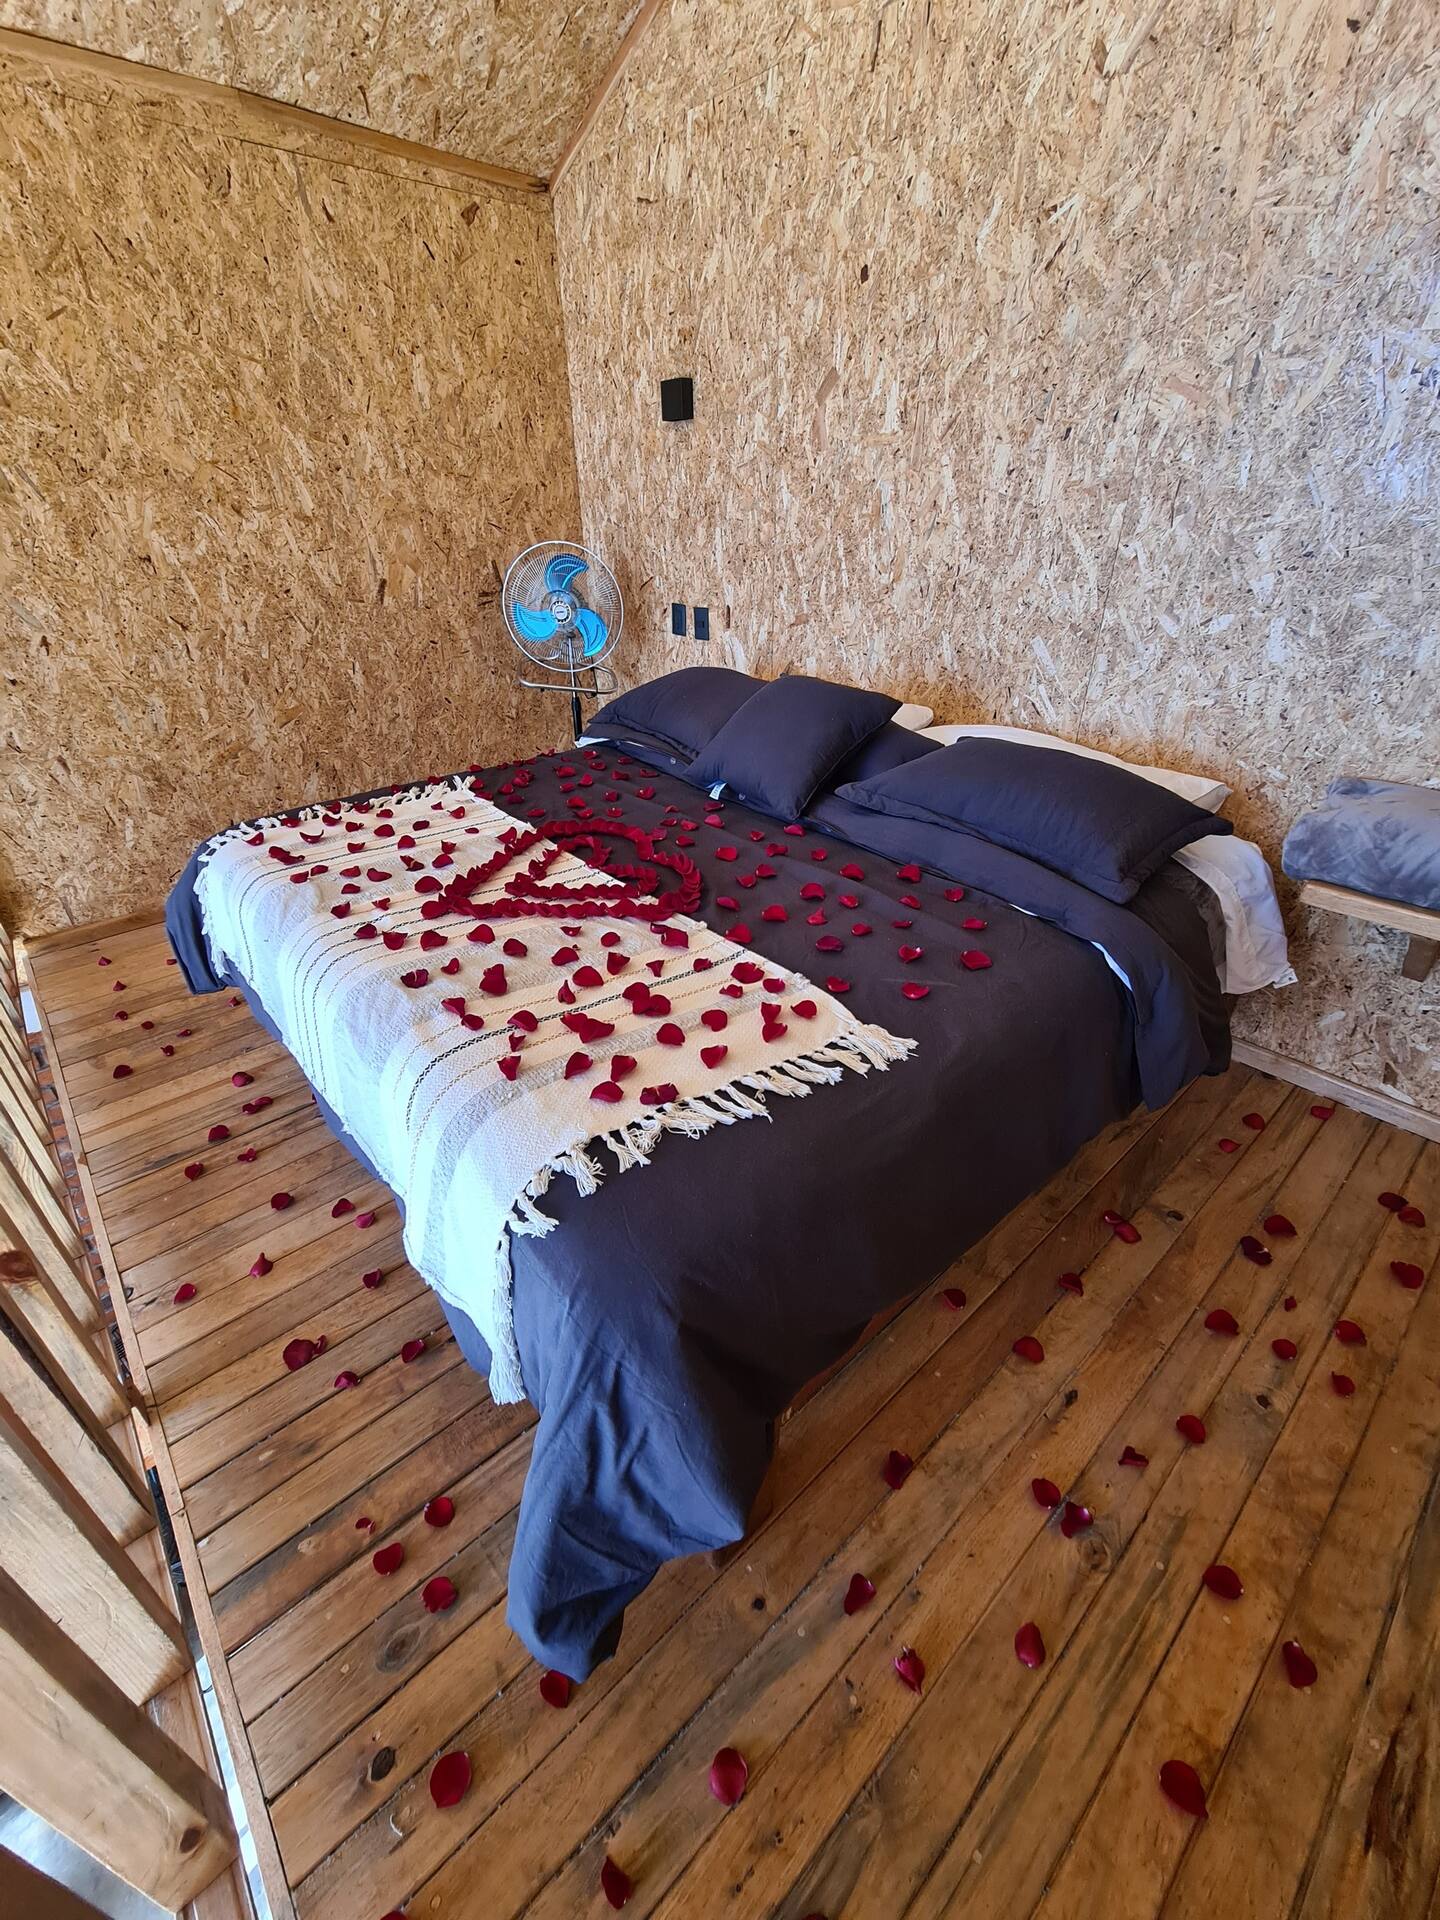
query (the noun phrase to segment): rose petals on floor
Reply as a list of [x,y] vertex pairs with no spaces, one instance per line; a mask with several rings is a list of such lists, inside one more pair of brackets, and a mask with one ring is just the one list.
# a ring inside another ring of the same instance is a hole
[[429,1777],[429,1791],[436,1807],[443,1809],[458,1805],[468,1792],[472,1778],[471,1762],[467,1753],[462,1750],[445,1754],[434,1764]]
[[1197,1819],[1208,1818],[1205,1790],[1194,1768],[1186,1762],[1173,1759],[1164,1762],[1159,1771],[1159,1784],[1166,1797],[1183,1812]]
[[910,1456],[898,1450],[892,1450],[887,1456],[881,1470],[882,1477],[890,1488],[897,1491],[903,1486],[913,1470],[914,1463]]
[[616,1911],[623,1908],[632,1896],[634,1889],[630,1878],[607,1853],[602,1862],[600,1877],[601,1890],[609,1906]]
[[539,1690],[542,1700],[553,1709],[563,1709],[569,1704],[572,1684],[568,1676],[556,1670],[548,1670],[543,1674],[539,1683]]
[[893,1663],[895,1672],[902,1683],[914,1693],[921,1693],[925,1674],[924,1661],[914,1649],[906,1646],[896,1656]]
[[876,1589],[872,1581],[865,1575],[858,1573],[851,1577],[843,1601],[843,1609],[846,1615],[852,1615],[870,1604],[876,1598]]
[[1014,1640],[1015,1653],[1021,1664],[1030,1669],[1038,1669],[1046,1660],[1046,1649],[1039,1627],[1033,1622],[1026,1622],[1017,1631]]
[[743,1755],[734,1748],[726,1747],[719,1750],[712,1761],[709,1776],[710,1793],[723,1805],[729,1807],[736,1806],[743,1797],[748,1779],[748,1765]]

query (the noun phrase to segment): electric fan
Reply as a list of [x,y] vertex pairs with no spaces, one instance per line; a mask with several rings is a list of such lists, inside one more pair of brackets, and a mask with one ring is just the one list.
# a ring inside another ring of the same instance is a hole
[[576,545],[547,540],[526,549],[512,561],[502,582],[501,609],[508,631],[524,656],[551,676],[545,680],[521,679],[520,685],[533,690],[569,693],[574,733],[577,739],[582,731],[581,697],[596,698],[616,690],[614,675],[600,664],[617,645],[623,626],[623,601],[612,571],[595,555]]

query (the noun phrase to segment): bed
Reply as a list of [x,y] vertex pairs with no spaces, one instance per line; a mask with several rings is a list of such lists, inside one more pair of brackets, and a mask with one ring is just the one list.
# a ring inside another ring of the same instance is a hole
[[[867,1324],[927,1284],[1106,1125],[1142,1102],[1160,1106],[1196,1075],[1229,1065],[1228,1007],[1221,989],[1223,934],[1214,892],[1171,856],[1147,872],[1124,901],[935,811],[885,783],[903,780],[926,751],[962,751],[917,739],[870,709],[834,724],[832,690],[813,696],[830,723],[796,726],[787,713],[727,748],[722,735],[761,686],[742,674],[725,689],[722,718],[693,690],[681,700],[692,737],[655,722],[655,706],[615,703],[581,747],[241,823],[197,848],[168,903],[169,938],[192,990],[244,992],[257,1019],[297,1055],[322,1110],[359,1159],[419,1208],[383,1136],[300,1025],[319,1022],[318,998],[290,992],[297,972],[354,973],[349,1007],[380,1060],[393,1042],[374,1037],[392,1016],[414,1057],[418,1085],[442,1055],[484,1064],[488,1101],[503,1076],[505,1104],[531,1118],[545,1070],[542,1040],[572,1061],[581,1016],[569,984],[598,961],[594,1000],[694,993],[713,1005],[738,963],[756,975],[731,1004],[772,1010],[755,1015],[792,1054],[807,1005],[841,1008],[849,1030],[884,1041],[863,1061],[820,1049],[796,1057],[807,1084],[737,1082],[737,1106],[713,1105],[714,1122],[659,1131],[670,1075],[663,1047],[647,1052],[621,1091],[649,1132],[644,1151],[617,1161],[598,1147],[575,1162],[597,1169],[594,1180],[547,1173],[504,1238],[508,1337],[538,1419],[509,1574],[509,1620],[540,1664],[581,1680],[617,1646],[625,1607],[668,1560],[741,1539],[773,1449],[777,1417]],[[649,899],[692,868],[697,890],[683,912],[611,924],[602,900],[590,918],[515,883],[521,856],[567,839],[597,883]],[[470,999],[508,939],[527,949],[512,964],[541,1033],[495,1024],[468,1031],[444,1003]],[[438,1286],[448,1321],[471,1364],[491,1377],[498,1358],[465,1294],[411,1249],[418,1211],[406,1214],[411,1260]],[[495,872],[467,898],[467,831],[495,850]],[[463,1262],[465,1238],[452,1230],[477,1181],[467,1174],[435,1231]],[[395,952],[357,938],[358,915],[409,935]],[[626,882],[615,873],[671,857],[678,865]],[[594,1131],[620,1141],[618,1116],[597,1107]],[[512,1082],[497,1035],[508,1032],[522,1066]],[[805,761],[794,782],[770,778],[774,762]],[[634,964],[605,975],[606,957],[622,949]],[[987,760],[983,793],[994,803],[996,765]],[[693,969],[705,953],[721,957],[702,981]]]

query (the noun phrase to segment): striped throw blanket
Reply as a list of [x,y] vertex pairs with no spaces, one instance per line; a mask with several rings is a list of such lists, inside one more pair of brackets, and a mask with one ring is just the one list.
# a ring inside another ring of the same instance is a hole
[[654,909],[644,836],[629,851],[636,893],[595,866],[596,850],[542,840],[455,778],[361,805],[316,807],[232,829],[208,843],[196,891],[213,963],[237,970],[253,988],[303,1071],[405,1206],[405,1251],[419,1274],[474,1321],[494,1356],[489,1387],[497,1403],[524,1397],[512,1312],[509,1236],[553,1230],[540,1202],[556,1174],[593,1193],[608,1157],[621,1171],[643,1166],[662,1133],[699,1134],[765,1113],[767,1095],[793,1096],[905,1058],[915,1043],[861,1022],[799,974],[763,962],[698,921],[672,911],[659,923],[633,914]]

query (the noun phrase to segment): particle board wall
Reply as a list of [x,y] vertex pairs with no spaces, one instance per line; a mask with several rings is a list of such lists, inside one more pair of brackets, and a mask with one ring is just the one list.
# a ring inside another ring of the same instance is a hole
[[560,705],[520,692],[497,610],[499,570],[523,544],[579,527],[549,201],[362,154],[344,139],[301,137],[287,150],[269,125],[25,60],[0,61],[0,611],[4,714],[0,740],[0,912],[31,933],[156,904],[199,836],[246,813],[540,745],[565,731]]
[[554,164],[626,32],[640,0],[374,0],[276,5],[273,0],[0,0],[0,25],[245,90],[495,164],[544,175]]
[[[1436,472],[1440,408],[1436,212],[1440,190],[1440,15],[1430,0],[1222,0],[808,0],[740,0],[724,9],[671,0],[555,195],[577,446],[587,536],[619,565],[630,593],[631,674],[709,657],[768,674],[789,667],[867,681],[934,705],[938,717],[1023,723],[1231,781],[1233,818],[1276,862],[1286,826],[1340,770],[1434,779],[1440,730]],[[1284,886],[1302,985],[1242,1002],[1237,1030],[1279,1052],[1440,1113],[1440,970],[1423,986],[1398,978],[1400,937],[1299,910]],[[716,636],[707,653],[667,633],[671,599],[710,604]],[[657,379],[694,373],[697,420],[668,429],[658,420]]]

